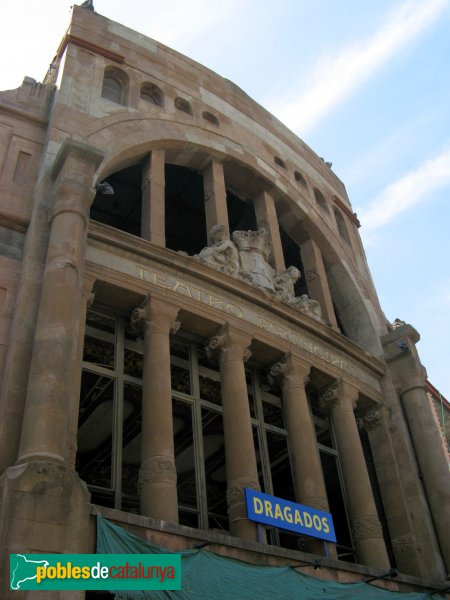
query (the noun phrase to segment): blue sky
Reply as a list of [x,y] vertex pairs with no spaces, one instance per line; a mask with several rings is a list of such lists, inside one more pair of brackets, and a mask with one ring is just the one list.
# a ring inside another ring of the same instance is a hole
[[[333,170],[342,180],[362,224],[360,231],[381,304],[388,319],[401,318],[416,327],[422,337],[417,347],[431,382],[449,399],[450,395],[450,370],[447,341],[450,325],[450,0],[255,0],[167,0],[163,4],[144,0],[94,0],[95,11],[175,48],[234,82],[294,131],[321,156],[333,163]],[[17,88],[26,75],[41,81],[69,21],[71,2],[64,0],[17,0],[0,4],[0,47],[3,58],[0,73],[0,89]]]

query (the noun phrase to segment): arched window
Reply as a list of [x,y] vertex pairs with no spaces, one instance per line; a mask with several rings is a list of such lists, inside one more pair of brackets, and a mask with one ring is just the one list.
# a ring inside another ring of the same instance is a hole
[[164,97],[162,91],[155,84],[149,83],[143,83],[141,86],[140,97],[148,102],[158,106],[163,106],[163,101]]
[[203,119],[212,124],[212,125],[219,126],[219,121],[216,116],[209,112],[206,111],[202,113],[202,115]]
[[102,97],[106,98],[116,103],[124,105],[127,103],[128,85],[128,76],[121,70],[115,67],[107,67],[105,70],[102,89]]
[[285,163],[280,157],[276,156],[274,156],[274,160],[275,164],[276,164],[281,167],[285,169],[287,168]]
[[324,196],[319,190],[315,188],[314,193],[315,199],[318,205],[323,211],[328,212],[329,212],[328,206]]
[[350,240],[346,224],[344,219],[341,213],[335,208],[334,207],[334,212],[338,229],[340,235],[342,239],[343,239],[349,244],[350,244]]
[[174,102],[175,107],[182,112],[183,112],[192,116],[193,112],[191,104],[186,100],[182,98],[178,97],[177,97]]
[[307,183],[303,175],[298,171],[294,171],[294,175],[295,181],[299,183],[306,188],[307,187]]

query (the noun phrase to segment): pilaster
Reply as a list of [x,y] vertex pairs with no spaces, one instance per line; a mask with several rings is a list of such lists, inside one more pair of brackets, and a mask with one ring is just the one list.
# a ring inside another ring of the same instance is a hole
[[203,172],[203,178],[205,205],[206,220],[208,240],[208,245],[211,243],[210,232],[215,225],[224,225],[228,231],[229,227],[226,190],[223,167],[222,163],[214,159],[212,159]]
[[144,163],[143,169],[141,237],[160,247],[165,247],[165,151],[162,149],[154,149]]
[[319,302],[322,309],[322,315],[327,324],[336,329],[338,329],[336,318],[321,251],[314,239],[310,238],[301,244],[301,251],[302,261],[304,268],[304,276],[307,282],[308,290],[311,297]]
[[279,229],[278,220],[276,212],[275,202],[273,196],[264,190],[254,201],[258,229],[262,227],[267,227],[269,239],[271,246],[271,252],[269,258],[270,263],[277,273],[281,273],[286,269],[285,264]]

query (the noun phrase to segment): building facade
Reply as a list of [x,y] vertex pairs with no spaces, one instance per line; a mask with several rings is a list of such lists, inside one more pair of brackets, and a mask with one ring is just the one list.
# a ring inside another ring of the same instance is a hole
[[[440,590],[450,570],[450,496],[447,457],[425,385],[425,375],[416,350],[418,331],[399,320],[389,325],[380,307],[345,187],[322,159],[238,87],[184,56],[85,7],[74,6],[70,27],[42,85],[26,77],[20,89],[0,93],[0,190],[1,351],[0,458],[2,571],[8,568],[8,553],[95,552],[95,515],[100,514],[141,537],[175,550],[205,542],[220,554],[256,564],[304,564],[305,571],[336,582],[382,577],[395,567],[400,575],[379,580],[380,587],[400,591]],[[332,513],[338,543],[324,543],[274,528],[261,529],[247,518],[244,494],[246,487]],[[85,593],[53,593],[48,597],[83,598]],[[3,581],[2,598],[17,597]]]

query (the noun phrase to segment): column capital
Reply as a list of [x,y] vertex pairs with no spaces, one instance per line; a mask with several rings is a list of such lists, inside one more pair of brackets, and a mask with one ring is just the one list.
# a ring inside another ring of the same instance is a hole
[[98,150],[89,146],[67,138],[63,143],[54,161],[51,173],[55,183],[49,217],[51,222],[59,214],[66,212],[72,212],[78,214],[87,223],[89,209],[95,196],[94,179],[95,172],[104,158],[104,154]]
[[165,302],[147,296],[142,304],[133,310],[130,319],[130,323],[133,330],[144,336],[145,332],[147,331],[171,334],[175,334],[179,329],[181,324],[177,319],[179,308]]
[[367,432],[371,432],[379,428],[383,423],[383,406],[379,405],[372,408],[365,413],[362,417],[358,418],[358,427],[367,431]]
[[340,379],[322,389],[319,394],[319,401],[322,407],[329,410],[338,405],[351,407],[353,411],[356,407],[356,406],[359,395],[358,389],[344,380],[345,379]]
[[[86,144],[77,141],[67,137],[62,144],[57,154],[51,170],[51,174],[54,179],[60,176],[63,172],[76,170],[75,165],[81,163],[84,168],[82,169],[83,179],[93,174],[101,163],[105,154],[101,151]],[[92,167],[86,170],[86,165]]]
[[280,360],[270,366],[268,370],[268,378],[271,384],[275,383],[282,387],[287,384],[290,387],[300,387],[304,388],[309,381],[309,375],[311,367],[306,363],[294,356],[289,352]]
[[241,360],[245,362],[250,358],[251,354],[249,347],[251,343],[251,337],[225,324],[220,329],[217,334],[209,339],[205,347],[207,355],[209,359],[228,360]]

